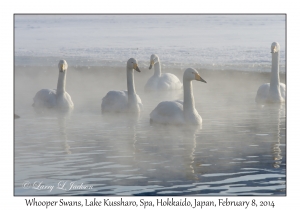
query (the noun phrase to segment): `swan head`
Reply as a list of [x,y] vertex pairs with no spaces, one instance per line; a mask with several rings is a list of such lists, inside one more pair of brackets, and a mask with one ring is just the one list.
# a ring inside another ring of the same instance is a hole
[[159,62],[159,58],[156,54],[152,54],[150,57],[150,64],[149,69],[151,69],[154,64],[158,62]]
[[132,58],[130,58],[127,62],[127,68],[129,69],[133,69],[137,71],[137,72],[141,72],[138,66],[138,63],[136,59]]
[[200,81],[206,83],[207,83],[200,75],[196,69],[193,68],[189,68],[185,70],[183,77],[184,80],[188,80],[190,81],[195,80]]
[[61,72],[65,72],[67,70],[68,66],[67,62],[64,60],[60,60],[58,64],[59,71]]
[[273,42],[271,46],[271,53],[274,53],[279,52],[280,48],[280,46],[278,42]]

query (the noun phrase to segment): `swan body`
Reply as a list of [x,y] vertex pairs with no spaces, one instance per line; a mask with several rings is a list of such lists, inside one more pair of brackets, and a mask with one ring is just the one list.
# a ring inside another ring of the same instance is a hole
[[140,112],[142,108],[142,102],[140,98],[136,93],[135,91],[134,76],[134,70],[135,70],[140,73],[140,69],[139,69],[137,64],[137,60],[133,58],[130,58],[127,62],[127,91],[110,91],[105,95],[107,96],[103,97],[101,107],[102,113],[113,112]]
[[36,93],[35,97],[33,99],[34,102],[32,106],[37,109],[53,109],[66,110],[70,110],[74,108],[74,105],[72,101],[71,97],[65,90],[66,80],[66,76],[68,65],[66,61],[64,60],[60,60],[58,65],[59,69],[59,74],[57,86],[57,89],[42,89]]
[[279,54],[280,46],[277,42],[273,42],[271,46],[272,59],[272,63],[271,76],[270,83],[266,83],[260,86],[257,92],[256,98],[255,99],[256,103],[260,104],[271,103],[281,103],[285,102],[286,91],[286,87],[284,83],[280,83],[279,70]]
[[150,123],[169,124],[181,125],[184,124],[192,124],[199,125],[202,123],[202,119],[195,108],[194,95],[193,97],[192,80],[202,81],[206,83],[206,81],[201,78],[197,70],[193,68],[189,68],[185,70],[183,77],[184,101],[179,100],[173,101],[166,101],[160,102],[154,110],[150,114]]
[[161,68],[160,61],[158,56],[154,54],[152,54],[150,58],[150,65],[149,69],[151,69],[153,65],[154,67],[154,73],[152,77],[150,77],[145,86],[145,90],[147,91],[162,90],[173,90],[180,89],[182,88],[182,84],[178,78],[173,74],[169,73],[161,73]]

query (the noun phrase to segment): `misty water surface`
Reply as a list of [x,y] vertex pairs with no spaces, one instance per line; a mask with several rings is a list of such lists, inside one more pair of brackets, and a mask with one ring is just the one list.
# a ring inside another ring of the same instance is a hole
[[[229,71],[228,72],[199,70],[202,77],[206,80],[207,84],[194,81],[193,85],[196,107],[203,120],[203,127],[167,126],[157,126],[149,124],[149,114],[161,100],[183,99],[182,91],[162,93],[145,93],[142,87],[153,72],[143,67],[141,73],[135,72],[136,90],[145,107],[139,116],[101,115],[101,100],[109,90],[126,90],[125,68],[103,67],[76,67],[69,63],[66,90],[71,96],[75,106],[74,111],[66,116],[56,112],[39,115],[33,111],[32,99],[37,91],[43,88],[56,88],[58,71],[57,67],[27,67],[15,66],[15,112],[22,117],[15,121],[14,155],[15,159],[15,195],[170,195],[286,195],[286,123],[285,105],[259,107],[254,100],[258,86],[269,81],[269,74]],[[63,190],[55,188],[51,191],[45,189],[39,190],[31,188],[24,189],[24,183],[40,182],[45,185],[57,186],[63,180],[68,187],[71,182],[93,186],[92,189],[80,190]],[[182,69],[175,69],[171,71],[182,80]],[[286,77],[282,74],[282,83]]]

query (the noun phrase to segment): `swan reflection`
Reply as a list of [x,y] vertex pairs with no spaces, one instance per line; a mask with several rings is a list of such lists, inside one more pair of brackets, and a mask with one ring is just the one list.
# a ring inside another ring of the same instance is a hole
[[68,155],[73,153],[71,151],[70,149],[70,146],[68,142],[68,135],[66,131],[67,126],[66,125],[66,116],[58,116],[57,118],[59,129],[59,135],[62,141],[64,150]]
[[274,164],[274,168],[279,168],[282,162],[281,160],[283,159],[282,155],[282,152],[280,148],[281,144],[281,130],[282,126],[285,127],[285,125],[282,125],[282,121],[281,118],[285,116],[285,109],[283,105],[279,105],[281,106],[276,107],[276,109],[275,113],[274,118],[277,118],[277,123],[278,121],[277,128],[277,143],[276,141],[273,145]]
[[177,126],[157,125],[153,125],[151,128],[151,135],[144,139],[143,136],[148,134],[142,134],[138,136],[138,141],[135,141],[134,146],[134,154],[136,162],[143,174],[147,174],[149,181],[151,182],[159,180],[166,183],[175,182],[182,179],[197,180],[198,178],[198,173],[195,167],[199,167],[200,163],[199,160],[195,160],[195,155],[197,144],[197,139],[201,126]]
[[260,120],[260,124],[263,125],[264,132],[268,133],[270,133],[266,135],[273,135],[272,139],[272,144],[271,148],[273,158],[272,158],[274,162],[273,165],[274,168],[280,168],[283,159],[282,152],[280,147],[282,146],[282,141],[285,142],[285,139],[281,139],[286,135],[282,133],[286,130],[284,130],[286,126],[284,123],[285,121],[285,109],[285,105],[283,104],[269,104],[261,107],[262,115],[264,118],[260,117],[259,120]]

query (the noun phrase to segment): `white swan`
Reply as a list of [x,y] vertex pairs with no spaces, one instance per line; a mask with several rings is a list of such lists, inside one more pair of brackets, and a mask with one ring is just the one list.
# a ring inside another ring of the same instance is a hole
[[256,96],[255,101],[260,104],[269,103],[280,103],[285,102],[286,87],[284,83],[280,83],[279,70],[279,54],[280,46],[277,42],[273,42],[271,46],[272,60],[272,66],[270,83],[266,83],[260,86],[257,92]]
[[127,91],[109,91],[106,95],[102,100],[101,109],[102,109],[102,113],[111,112],[140,112],[143,106],[140,97],[136,94],[135,90],[134,77],[134,70],[135,70],[140,73],[140,69],[139,69],[137,64],[137,60],[133,58],[130,58],[127,62]]
[[202,79],[196,69],[192,68],[189,68],[185,70],[183,77],[184,101],[164,101],[158,104],[156,108],[150,113],[150,123],[173,124],[194,124],[199,125],[202,123],[202,119],[195,108],[195,104],[194,99],[192,87],[192,80],[202,81],[206,83],[205,79]]
[[32,106],[37,109],[47,108],[52,109],[52,108],[62,110],[69,110],[73,109],[74,105],[69,94],[65,91],[66,81],[66,76],[68,65],[66,61],[64,60],[60,60],[58,64],[59,72],[58,82],[57,85],[57,89],[42,89],[36,93],[35,97],[33,99],[34,102]]
[[152,77],[150,77],[145,86],[145,91],[162,90],[173,90],[180,89],[182,88],[182,84],[178,78],[173,74],[169,73],[161,73],[161,66],[159,58],[156,54],[152,54],[150,58],[150,65],[149,69],[151,69],[154,64],[154,73]]

